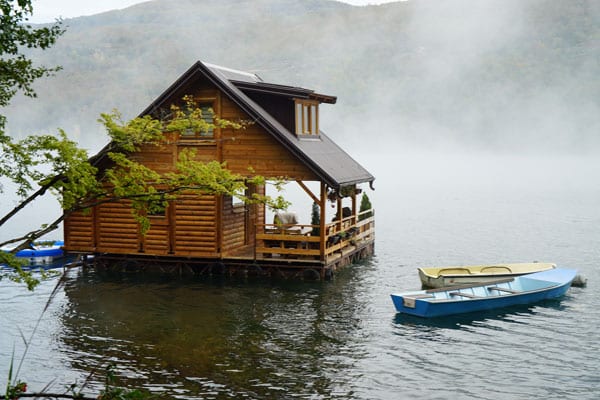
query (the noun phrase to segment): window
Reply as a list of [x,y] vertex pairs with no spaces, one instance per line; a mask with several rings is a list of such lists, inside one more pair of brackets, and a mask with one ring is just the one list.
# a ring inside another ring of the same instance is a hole
[[244,206],[245,204],[244,199],[246,195],[245,190],[241,189],[240,189],[233,194],[232,199],[232,205],[233,207],[237,207]]
[[295,106],[296,119],[295,117],[296,125],[296,135],[319,135],[318,122],[318,101],[302,100],[296,100]]
[[197,110],[201,111],[201,118],[204,123],[199,124],[191,118],[192,111],[188,109],[184,109],[184,111],[190,118],[190,122],[189,127],[181,131],[181,139],[209,139],[214,137],[214,113],[212,103],[202,103],[197,106]]

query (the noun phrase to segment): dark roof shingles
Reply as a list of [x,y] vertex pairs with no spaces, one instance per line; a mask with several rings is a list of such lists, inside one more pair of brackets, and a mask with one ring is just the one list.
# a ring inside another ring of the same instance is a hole
[[[264,86],[272,85],[264,83],[259,77],[253,74],[221,67],[210,64],[203,64],[231,90],[238,100],[250,108],[258,118],[257,122],[263,122],[263,126],[269,131],[277,136],[281,143],[308,164],[313,171],[330,186],[338,188],[345,185],[374,181],[374,177],[327,136],[321,131],[319,139],[307,139],[299,138],[288,130],[254,101],[247,96],[236,86],[236,82],[241,82],[252,83],[259,83]],[[295,90],[304,91],[312,93],[309,89],[295,88]],[[287,87],[282,85],[273,85],[279,87]]]

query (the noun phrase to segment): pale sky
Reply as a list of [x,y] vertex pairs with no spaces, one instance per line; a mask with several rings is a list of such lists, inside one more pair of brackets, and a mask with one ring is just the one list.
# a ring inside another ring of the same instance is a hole
[[[148,0],[33,0],[33,16],[29,21],[33,23],[53,22],[57,17],[70,18],[86,15],[91,15],[115,9],[122,9],[135,4],[144,2]],[[381,4],[399,0],[339,0],[353,5]]]

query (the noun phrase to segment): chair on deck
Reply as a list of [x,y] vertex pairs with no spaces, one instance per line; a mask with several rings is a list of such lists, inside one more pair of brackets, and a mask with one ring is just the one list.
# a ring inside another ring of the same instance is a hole
[[279,212],[274,215],[273,224],[276,225],[274,230],[280,233],[293,234],[301,234],[301,228],[297,226],[298,222],[298,218],[296,212]]
[[[275,234],[296,235],[301,235],[302,231],[298,225],[298,218],[295,212],[279,212],[274,215],[273,222],[273,227],[265,230],[265,233]],[[297,248],[300,242],[295,241],[265,240],[265,246],[275,248]]]

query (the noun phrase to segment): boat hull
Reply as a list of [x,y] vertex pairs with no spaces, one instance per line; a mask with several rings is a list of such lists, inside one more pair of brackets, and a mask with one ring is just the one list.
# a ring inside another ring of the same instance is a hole
[[438,288],[464,284],[472,284],[483,283],[487,281],[511,277],[548,270],[556,268],[556,264],[550,263],[517,263],[515,264],[478,265],[474,266],[458,266],[427,268],[418,268],[419,276],[422,286],[426,288]]
[[576,275],[576,271],[567,269],[554,269],[551,270],[498,281],[494,281],[481,285],[465,285],[459,288],[454,287],[424,291],[418,291],[391,295],[395,307],[398,312],[423,317],[436,317],[488,310],[538,302],[544,300],[558,298],[564,295],[569,288]]
[[[60,241],[56,241],[50,246],[34,246],[34,248],[20,250],[14,255],[18,258],[27,260],[30,265],[37,265],[50,264],[64,257],[65,255],[63,248],[64,242]],[[4,251],[10,251],[10,249],[1,249]]]

